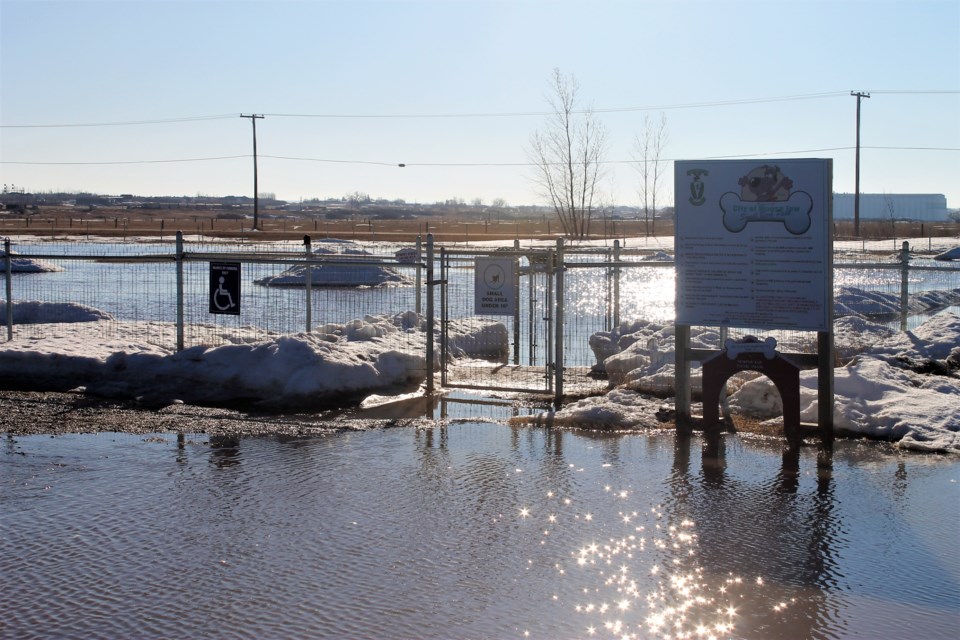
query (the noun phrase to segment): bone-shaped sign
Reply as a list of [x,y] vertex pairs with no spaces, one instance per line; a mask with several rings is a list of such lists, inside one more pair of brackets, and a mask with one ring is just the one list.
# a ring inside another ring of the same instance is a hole
[[766,360],[771,360],[775,357],[777,343],[776,339],[772,337],[768,337],[762,342],[751,336],[749,336],[740,341],[736,341],[732,339],[727,339],[724,344],[727,357],[731,360],[744,353],[762,353]]
[[761,221],[782,222],[787,230],[794,235],[801,235],[810,228],[813,203],[811,196],[802,190],[791,194],[788,200],[772,202],[758,202],[743,201],[735,192],[727,192],[720,198],[720,206],[724,213],[723,224],[726,229],[734,233],[742,232],[748,223]]

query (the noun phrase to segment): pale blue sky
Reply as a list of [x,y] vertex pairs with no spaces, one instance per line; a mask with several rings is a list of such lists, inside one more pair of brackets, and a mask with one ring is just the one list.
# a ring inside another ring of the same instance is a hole
[[[448,166],[523,164],[530,135],[544,120],[536,115],[464,116],[468,114],[526,114],[544,111],[548,77],[555,66],[578,77],[583,104],[597,109],[650,108],[598,114],[609,136],[607,201],[636,205],[637,175],[628,162],[645,114],[666,114],[670,138],[665,155],[669,160],[730,156],[834,158],[834,190],[850,192],[854,189],[855,89],[873,92],[863,103],[861,191],[879,193],[945,193],[952,208],[960,203],[960,1],[656,1],[374,1],[226,2],[186,1],[64,2],[0,0],[0,181],[35,192],[58,189],[147,195],[252,194],[251,126],[239,113],[267,113],[257,124],[260,190],[282,198],[337,197],[358,190],[379,197],[429,202],[451,198],[503,198],[512,204],[541,203],[525,166]],[[107,163],[230,157],[206,161],[123,164],[24,164],[29,163]],[[187,121],[78,127],[26,126],[140,122],[173,119]],[[410,116],[429,114],[452,117],[300,117],[305,116]],[[803,95],[779,102],[750,100]]]

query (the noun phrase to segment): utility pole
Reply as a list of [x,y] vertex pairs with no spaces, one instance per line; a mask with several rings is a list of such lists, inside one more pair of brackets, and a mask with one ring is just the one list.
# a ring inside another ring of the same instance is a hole
[[854,212],[854,232],[856,237],[860,237],[859,220],[860,181],[860,131],[861,109],[861,100],[864,98],[870,98],[870,94],[863,92],[851,92],[851,95],[857,97],[856,122],[856,144],[855,167],[855,189]]
[[241,117],[251,119],[253,134],[253,150],[254,170],[253,174],[254,184],[254,214],[253,229],[258,230],[258,189],[257,166],[256,122],[256,120],[264,117],[263,115],[253,114],[247,115],[241,114]]

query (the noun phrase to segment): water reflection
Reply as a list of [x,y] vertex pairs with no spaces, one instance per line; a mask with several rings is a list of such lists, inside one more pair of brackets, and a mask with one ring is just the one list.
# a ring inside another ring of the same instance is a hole
[[717,624],[747,636],[824,638],[838,636],[838,602],[828,591],[836,582],[835,542],[841,536],[840,525],[832,512],[833,496],[829,459],[820,460],[816,491],[806,497],[799,493],[800,451],[788,448],[777,476],[768,481],[760,477],[740,479],[729,473],[726,456],[727,436],[719,435],[703,439],[701,475],[695,478],[690,468],[690,438],[677,438],[671,484],[672,494],[663,507],[670,522],[686,523],[697,542],[696,553],[684,563],[686,572],[698,575],[703,585],[720,585],[717,590],[722,596],[732,589],[752,585],[751,608],[741,608],[735,618],[724,619]]
[[[788,453],[774,478],[728,471],[726,436],[698,439],[679,437],[674,440],[672,465],[663,502],[640,510],[630,492],[608,487],[612,501],[618,505],[616,516],[596,525],[606,533],[605,539],[590,538],[572,552],[577,566],[576,580],[585,585],[573,609],[587,620],[586,633],[625,638],[746,637],[834,637],[842,631],[837,624],[838,601],[827,597],[835,580],[836,564],[832,545],[840,527],[832,512],[832,482],[829,474],[821,474],[813,496],[798,495],[799,451]],[[701,449],[700,465],[692,465],[691,450],[694,443]]]
[[240,438],[236,436],[222,435],[213,435],[209,437],[209,442],[211,453],[211,461],[217,468],[226,468],[240,464]]
[[422,422],[412,427],[295,438],[110,438],[104,437],[20,438],[0,456],[0,499],[13,518],[0,518],[0,536],[19,552],[0,557],[8,603],[4,623],[15,638],[33,628],[73,637],[448,637],[833,638],[848,634],[954,638],[960,601],[960,562],[955,558],[958,462],[931,457],[906,456],[868,445],[839,442],[831,459],[806,446],[784,457],[780,443],[730,435],[678,438],[673,434],[599,434],[483,423]]

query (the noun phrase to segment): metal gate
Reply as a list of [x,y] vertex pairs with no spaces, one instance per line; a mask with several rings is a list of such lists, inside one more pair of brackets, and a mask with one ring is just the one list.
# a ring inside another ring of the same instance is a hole
[[[557,391],[556,304],[558,281],[557,256],[554,250],[512,248],[493,251],[460,250],[440,248],[440,349],[441,385],[445,387],[539,394],[553,394]],[[513,261],[514,308],[509,316],[476,314],[474,288],[477,258],[499,258]]]

